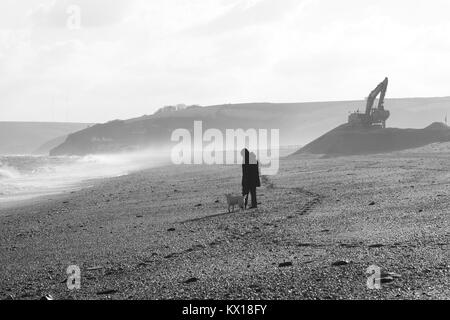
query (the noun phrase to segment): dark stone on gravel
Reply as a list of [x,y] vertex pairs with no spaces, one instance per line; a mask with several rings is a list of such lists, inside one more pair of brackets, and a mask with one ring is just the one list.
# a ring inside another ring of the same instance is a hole
[[339,260],[334,262],[333,261],[332,266],[342,266],[350,264],[350,261],[348,260]]
[[358,244],[343,243],[339,245],[342,247],[349,248],[354,248],[358,247]]
[[143,218],[143,215],[136,215],[137,218]]
[[199,279],[195,277],[191,277],[193,278],[190,278],[184,281],[185,284],[188,284],[193,283],[199,281]]
[[301,247],[309,247],[314,246],[310,243],[300,243],[296,246]]
[[140,268],[141,267],[146,266],[150,264],[149,262],[141,262],[137,264]]
[[394,278],[393,277],[385,276],[386,277],[382,277],[381,276],[380,281],[382,284],[392,283],[394,280]]
[[380,277],[380,283],[385,284],[389,284],[393,282],[397,278],[401,278],[401,275],[393,272],[383,272]]
[[375,205],[375,202],[373,201],[368,204],[371,206]]
[[293,265],[293,263],[291,262],[282,262],[284,263],[280,263],[278,266],[281,268],[285,267],[289,267]]
[[373,244],[368,246],[370,248],[379,248],[384,246],[384,244]]
[[216,199],[215,203],[219,203],[221,201],[217,200]]
[[195,205],[195,207],[201,207],[202,205],[203,204],[199,204]]
[[113,289],[105,289],[107,290],[99,291],[95,294],[100,295],[106,295],[113,294],[117,293],[117,290]]
[[169,232],[172,232],[177,230],[174,228],[170,228],[166,230]]

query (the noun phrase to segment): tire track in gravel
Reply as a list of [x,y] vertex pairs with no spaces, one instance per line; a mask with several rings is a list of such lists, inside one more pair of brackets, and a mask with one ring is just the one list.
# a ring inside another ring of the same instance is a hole
[[325,196],[305,189],[300,187],[295,187],[291,188],[285,187],[279,187],[274,184],[266,175],[261,177],[262,182],[266,187],[270,189],[287,190],[293,191],[297,193],[301,194],[310,198],[312,198],[299,208],[298,215],[304,215],[309,214],[315,207],[321,203]]

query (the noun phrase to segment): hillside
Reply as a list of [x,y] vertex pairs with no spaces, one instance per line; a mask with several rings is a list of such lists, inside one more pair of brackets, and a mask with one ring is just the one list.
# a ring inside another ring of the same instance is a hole
[[370,154],[381,153],[420,147],[432,143],[450,141],[450,128],[446,125],[442,123],[434,123],[423,129],[405,129],[391,128],[383,129],[375,128],[369,129],[353,128],[345,124],[334,129],[305,146],[293,155],[302,154],[346,155]]
[[0,155],[13,154],[31,154],[33,153],[44,144],[54,139],[86,128],[89,124],[77,123],[55,123],[21,122],[0,122]]
[[[171,112],[159,112],[152,115],[126,120],[117,120],[94,126],[76,133],[69,136],[66,141],[51,151],[52,155],[82,155],[92,153],[111,152],[151,146],[157,147],[169,145],[171,133],[178,128],[185,128],[192,131],[194,120],[203,120],[203,129],[216,128],[220,130],[241,128],[272,129],[280,129],[280,145],[304,145],[333,128],[347,121],[348,112],[358,109],[364,109],[365,101],[341,101],[339,102],[281,103],[264,103],[232,104],[203,107],[193,107]],[[391,117],[388,122],[388,126],[395,127],[422,128],[432,122],[443,120],[450,106],[450,97],[442,98],[423,98],[387,99],[384,106],[391,111]]]
[[[202,121],[204,131],[210,128],[217,128],[223,132],[227,129],[247,129],[251,128],[262,129],[280,129],[281,145],[298,145],[298,140],[309,140],[323,132],[323,124],[328,122],[329,126],[345,117],[345,113],[336,113],[325,121],[317,122],[317,118],[332,106],[328,103],[306,104],[278,104],[256,103],[253,104],[225,105],[193,108],[167,113],[162,113],[126,120],[117,120],[93,126],[69,136],[65,142],[51,151],[51,155],[80,155],[92,153],[111,152],[143,147],[158,147],[170,145],[170,138],[173,131],[179,128],[185,128],[191,131],[193,130],[194,121]],[[347,109],[349,104],[356,104],[356,102],[341,102],[340,109]]]

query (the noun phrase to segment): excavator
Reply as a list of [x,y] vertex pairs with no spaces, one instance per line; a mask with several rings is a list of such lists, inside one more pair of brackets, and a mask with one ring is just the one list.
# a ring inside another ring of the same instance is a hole
[[[358,111],[350,114],[348,119],[348,123],[352,126],[363,127],[377,127],[386,128],[386,120],[390,117],[390,112],[384,109],[384,100],[387,89],[388,83],[388,78],[386,77],[369,95],[367,99],[366,108],[365,114]],[[377,108],[374,108],[375,100],[380,93],[379,101]]]

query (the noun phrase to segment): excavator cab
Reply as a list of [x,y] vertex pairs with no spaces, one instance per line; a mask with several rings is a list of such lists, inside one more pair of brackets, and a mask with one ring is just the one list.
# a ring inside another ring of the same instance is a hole
[[357,111],[358,112],[351,113],[348,118],[348,123],[353,126],[356,127],[364,127],[369,125],[370,124],[370,120],[365,113],[361,113]]
[[390,116],[390,112],[388,110],[380,109],[373,109],[371,119],[371,125],[374,126],[381,126],[382,128],[386,128],[386,121],[389,117]]

